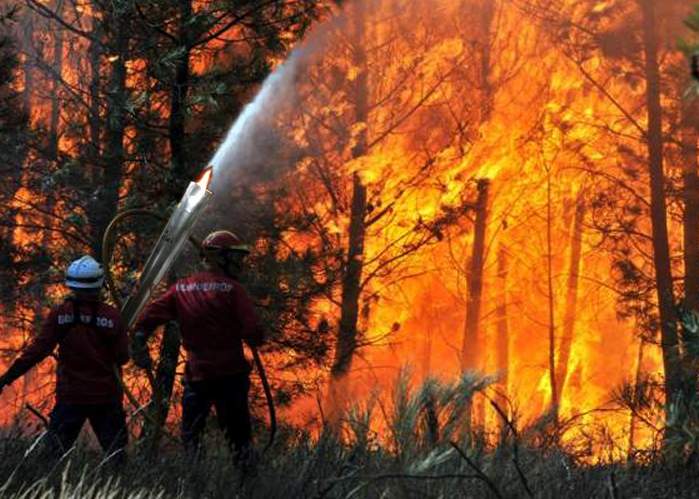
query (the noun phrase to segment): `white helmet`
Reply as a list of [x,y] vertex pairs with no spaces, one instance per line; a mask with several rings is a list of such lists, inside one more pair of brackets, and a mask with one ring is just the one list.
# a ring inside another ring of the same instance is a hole
[[104,281],[104,271],[102,265],[98,263],[95,259],[90,256],[84,256],[71,263],[67,271],[65,284],[70,288],[75,289],[100,289]]

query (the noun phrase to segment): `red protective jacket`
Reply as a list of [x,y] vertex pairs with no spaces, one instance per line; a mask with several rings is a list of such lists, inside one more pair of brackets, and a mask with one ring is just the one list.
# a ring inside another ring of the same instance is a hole
[[201,272],[178,281],[161,297],[148,306],[135,327],[149,336],[157,326],[176,319],[179,323],[184,347],[187,354],[186,376],[190,381],[208,380],[250,371],[250,366],[244,356],[242,340],[255,347],[263,342],[263,334],[252,301],[240,283],[231,278],[211,272]]
[[[120,402],[122,397],[122,389],[115,376],[114,367],[124,365],[128,360],[128,338],[117,310],[105,303],[84,301],[78,304],[70,300],[52,310],[45,321],[40,332],[14,362],[6,374],[6,379],[10,383],[21,376],[52,353],[58,344],[56,387],[56,400],[68,404],[102,404]],[[79,320],[74,319],[76,309]]]

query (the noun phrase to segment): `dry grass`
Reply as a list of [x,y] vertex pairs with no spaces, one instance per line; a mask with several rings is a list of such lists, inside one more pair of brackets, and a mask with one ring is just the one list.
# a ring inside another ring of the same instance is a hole
[[[274,448],[261,458],[258,477],[242,480],[222,446],[220,432],[212,430],[208,436],[208,454],[196,464],[186,461],[178,448],[163,449],[158,459],[146,458],[135,443],[131,448],[129,462],[123,469],[116,471],[93,450],[80,445],[57,464],[42,456],[42,446],[26,436],[8,433],[0,442],[0,496],[10,498],[104,498],[299,497],[322,498],[526,497],[547,498],[574,497],[696,497],[699,489],[699,475],[688,465],[670,466],[657,459],[643,463],[623,463],[593,466],[583,465],[572,451],[551,443],[550,425],[542,424],[519,432],[515,423],[505,425],[504,438],[497,447],[488,446],[486,436],[464,431],[466,409],[473,393],[487,385],[487,381],[466,375],[461,381],[451,385],[432,380],[417,390],[409,390],[406,376],[397,385],[392,400],[384,402],[378,399],[348,411],[341,436],[328,430],[313,440],[303,432],[286,428]],[[388,421],[391,435],[382,444],[371,431],[369,423],[377,412]]]

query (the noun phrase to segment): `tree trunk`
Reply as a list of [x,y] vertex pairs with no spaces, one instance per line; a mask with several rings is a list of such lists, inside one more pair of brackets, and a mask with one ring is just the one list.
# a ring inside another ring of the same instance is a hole
[[658,57],[658,43],[656,31],[655,1],[651,0],[640,0],[643,17],[643,41],[645,60],[646,95],[648,111],[648,144],[650,179],[653,250],[657,294],[665,381],[666,409],[681,391],[683,382],[681,363],[681,355],[678,342],[677,321],[670,255],[667,220],[665,188],[661,96],[661,84]]
[[173,390],[181,342],[181,338],[178,326],[174,323],[168,323],[164,328],[158,357],[159,361],[154,374],[155,384],[151,386],[152,398],[152,403],[149,408],[149,417],[145,419],[144,430],[144,435],[148,443],[148,451],[152,454],[157,453],[162,434],[162,429],[167,419]]
[[479,38],[480,70],[481,111],[479,120],[481,124],[487,123],[490,119],[494,109],[495,93],[492,82],[493,62],[492,48],[493,40],[492,27],[498,0],[491,0],[483,2],[480,8],[480,20],[479,24],[481,31]]
[[480,323],[481,304],[483,289],[483,277],[485,261],[485,239],[488,214],[488,202],[490,181],[486,179],[480,179],[477,185],[478,194],[477,198],[473,246],[469,265],[468,276],[466,316],[461,352],[461,367],[462,371],[479,368],[478,361],[482,354],[479,350],[483,342],[479,331]]
[[[352,198],[350,212],[350,225],[345,270],[342,281],[341,314],[333,364],[331,370],[332,378],[337,379],[346,375],[350,368],[357,345],[359,307],[364,259],[364,248],[366,232],[365,219],[367,208],[367,189],[356,171],[352,176]],[[352,89],[355,113],[355,122],[367,124],[360,133],[352,153],[353,158],[358,158],[367,154],[368,134],[368,103],[369,95],[367,61],[365,50],[364,19],[364,7],[361,2],[356,4],[355,37],[353,45],[353,61],[359,72]]]
[[[639,345],[636,368],[634,378],[634,397],[633,404],[637,403],[641,397],[641,389],[639,385],[641,381],[641,377],[643,372],[643,364],[645,345],[645,341],[641,338]],[[628,446],[627,459],[632,460],[635,447],[637,419],[635,410],[632,410],[630,415],[629,424],[629,431]]]
[[34,16],[33,11],[29,10],[24,13],[22,21],[22,45],[25,56],[22,69],[24,78],[23,99],[23,108],[28,117],[31,119],[32,102],[34,86],[33,61],[36,56],[34,49],[33,37],[35,30]]
[[559,406],[565,385],[568,370],[568,366],[574,335],[577,311],[579,280],[580,269],[581,265],[583,226],[586,208],[583,196],[580,194],[577,201],[571,237],[571,248],[568,279],[567,280],[566,305],[563,323],[563,329],[559,345],[559,355],[557,360],[556,375],[557,397],[554,403]]
[[[502,246],[498,252],[497,264],[498,298],[497,308],[495,313],[496,319],[497,336],[496,341],[496,364],[500,379],[496,402],[503,412],[508,416],[509,356],[509,338],[508,315],[508,265],[507,250]],[[506,430],[506,422],[501,420],[500,425],[502,430]]]
[[108,37],[114,52],[110,59],[110,63],[112,67],[111,75],[107,90],[107,112],[105,140],[105,149],[102,159],[103,180],[99,189],[100,194],[92,205],[90,212],[93,234],[92,251],[97,255],[101,255],[102,249],[102,239],[105,229],[118,210],[120,189],[122,180],[125,157],[124,143],[126,123],[126,117],[125,110],[128,98],[126,86],[126,61],[128,56],[129,40],[129,31],[128,12],[119,12],[116,7],[112,6],[112,11],[105,14],[105,24],[109,32]]
[[191,56],[190,28],[187,22],[192,18],[193,10],[191,0],[180,0],[178,4],[180,24],[179,29],[179,43],[182,53],[178,59],[175,68],[175,78],[170,93],[170,97],[169,142],[171,155],[172,173],[178,197],[180,192],[184,189],[190,176],[189,167],[187,159],[186,136],[186,109],[191,77],[190,70],[190,54]]
[[[58,77],[62,74],[63,62],[63,53],[64,45],[63,40],[64,32],[61,27],[55,27],[54,35],[53,69],[58,76],[52,81],[52,97],[49,130],[48,156],[50,160],[56,161],[58,157],[59,147],[59,138],[60,102],[59,90],[61,84]],[[63,0],[58,0],[56,4],[56,11],[60,17],[63,13]]]
[[[85,157],[87,158],[91,168],[87,173],[90,185],[97,186],[101,183],[102,176],[101,165],[101,150],[100,152],[102,121],[100,115],[101,87],[100,74],[102,49],[100,43],[96,41],[91,41],[88,49],[88,53],[90,65],[90,76],[89,95],[90,95],[88,124],[89,130],[89,142],[86,146],[86,152]],[[91,35],[98,41],[101,37],[101,29],[95,20],[96,25],[94,26]]]
[[349,370],[357,344],[358,322],[361,278],[363,269],[365,229],[365,217],[367,202],[366,189],[357,173],[353,173],[353,190],[347,260],[345,273],[342,282],[342,290],[341,313],[339,331],[331,373],[334,378],[339,378],[345,375]]
[[558,387],[556,381],[556,359],[555,355],[556,341],[555,334],[556,330],[555,311],[555,302],[553,276],[553,241],[552,226],[553,222],[552,215],[552,192],[551,171],[547,170],[547,212],[546,229],[547,253],[546,257],[547,265],[547,273],[548,331],[548,349],[549,379],[551,394],[551,407],[554,416],[554,420],[558,421],[558,408],[556,402],[559,398],[558,393]]

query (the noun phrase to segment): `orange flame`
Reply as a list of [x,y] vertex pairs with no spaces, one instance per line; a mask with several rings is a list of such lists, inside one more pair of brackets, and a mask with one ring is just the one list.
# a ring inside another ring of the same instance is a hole
[[[505,374],[498,387],[526,421],[540,416],[552,404],[547,327],[554,329],[555,359],[566,358],[558,387],[561,418],[576,417],[589,423],[602,419],[622,436],[631,425],[627,414],[592,411],[608,401],[610,388],[640,372],[661,373],[659,350],[653,345],[639,344],[631,323],[619,321],[615,310],[616,296],[611,289],[609,256],[600,250],[587,222],[585,193],[595,188],[576,165],[594,164],[601,171],[619,169],[619,139],[601,133],[600,119],[616,116],[616,108],[587,85],[576,67],[543,41],[534,22],[524,22],[518,11],[504,7],[499,32],[493,34],[495,43],[483,43],[477,38],[491,33],[472,33],[454,20],[466,18],[464,9],[474,9],[496,0],[469,1],[435,0],[425,14],[410,22],[427,43],[406,43],[372,19],[370,34],[381,47],[389,39],[391,52],[371,51],[371,67],[383,69],[375,80],[387,83],[401,81],[411,66],[429,89],[440,80],[439,91],[395,93],[388,100],[416,110],[409,116],[383,105],[349,127],[351,147],[368,131],[384,130],[397,113],[405,125],[362,156],[332,161],[339,178],[357,173],[371,194],[375,185],[384,191],[371,202],[371,217],[385,213],[366,236],[364,262],[377,271],[359,325],[367,345],[342,388],[362,397],[379,388],[389,391],[401,365],[414,364],[416,383],[433,376],[451,381],[462,372],[457,351],[464,325],[467,275],[464,271],[474,243],[473,229],[466,221],[440,237],[440,241],[412,254],[403,272],[414,277],[397,282],[382,277],[376,266],[391,263],[385,252],[391,241],[400,241],[415,227],[422,227],[444,210],[460,207],[469,179],[492,179],[488,208],[477,366],[483,372]],[[58,73],[69,85],[87,92],[90,81],[75,53],[88,53],[86,42],[66,32],[60,44],[53,33],[38,33],[48,41],[41,56],[62,60]],[[316,194],[326,188],[311,177],[306,166],[296,178],[281,181],[296,182],[327,233],[339,241],[350,231],[341,206],[326,203]],[[28,64],[27,91],[32,100],[31,121],[33,126],[51,128],[52,102],[43,96],[43,88],[52,88],[62,99],[64,90],[49,77]],[[25,227],[52,223],[23,214],[13,235],[17,246],[39,244],[56,249],[57,241]],[[144,58],[126,60],[128,90],[139,91],[157,88]],[[416,175],[420,150],[439,144],[439,152],[423,164],[434,166],[432,179],[395,203]],[[328,116],[339,119],[348,115],[347,104],[335,94],[326,102],[309,99],[307,109],[324,120]],[[45,399],[51,366],[43,366],[38,374],[25,378],[25,397],[32,402]],[[337,43],[327,51],[334,72],[344,71],[346,82],[357,82],[360,70],[339,52]],[[493,50],[493,73],[482,79],[482,65],[454,64],[454,57],[464,54],[469,62],[481,46]],[[201,74],[230,54],[202,49],[191,54],[194,75]],[[76,135],[60,130],[64,120],[56,120],[58,149],[66,157],[75,157],[82,144]],[[638,96],[617,80],[609,80],[609,92],[634,107]],[[308,132],[306,112],[292,135],[302,147],[322,140]],[[316,244],[313,234],[288,233],[288,246],[301,251]],[[454,121],[474,124],[473,129],[458,128],[465,138],[448,144],[443,126]],[[292,405],[288,417],[300,423],[308,401],[308,413],[317,413],[315,397]],[[43,193],[23,188],[16,195],[18,209],[42,199]],[[510,74],[507,67],[528,50],[544,55]],[[332,300],[316,304],[317,316],[332,317],[338,313]],[[213,174],[212,167],[205,168],[195,183],[208,190]],[[236,39],[241,33],[233,30],[209,44],[215,48]],[[18,348],[25,338],[15,329],[5,344]],[[479,409],[479,421],[495,427],[498,418]],[[135,157],[136,129],[129,128],[127,149]],[[543,284],[547,265],[551,269],[553,300]],[[279,200],[280,209],[307,209],[291,200]],[[587,70],[601,70],[603,61],[600,56],[587,61]],[[155,97],[152,110],[165,120],[167,111]],[[500,82],[489,101],[477,92]],[[52,215],[64,214],[71,208],[57,201]],[[467,81],[481,78],[476,92],[468,90]],[[602,12],[611,2],[599,1],[592,13]],[[634,134],[619,125],[618,138]],[[44,311],[20,311],[31,318]],[[126,196],[131,185],[127,180],[120,195]],[[320,373],[303,373],[305,382]],[[88,116],[73,117],[87,126]],[[644,442],[644,434],[635,434],[637,444]],[[89,0],[77,9],[90,11]],[[70,110],[62,103],[59,118]],[[14,413],[9,409],[0,415],[8,418]],[[116,63],[119,55],[103,58]],[[195,1],[195,11],[206,3]],[[547,227],[552,241],[547,248]]]

